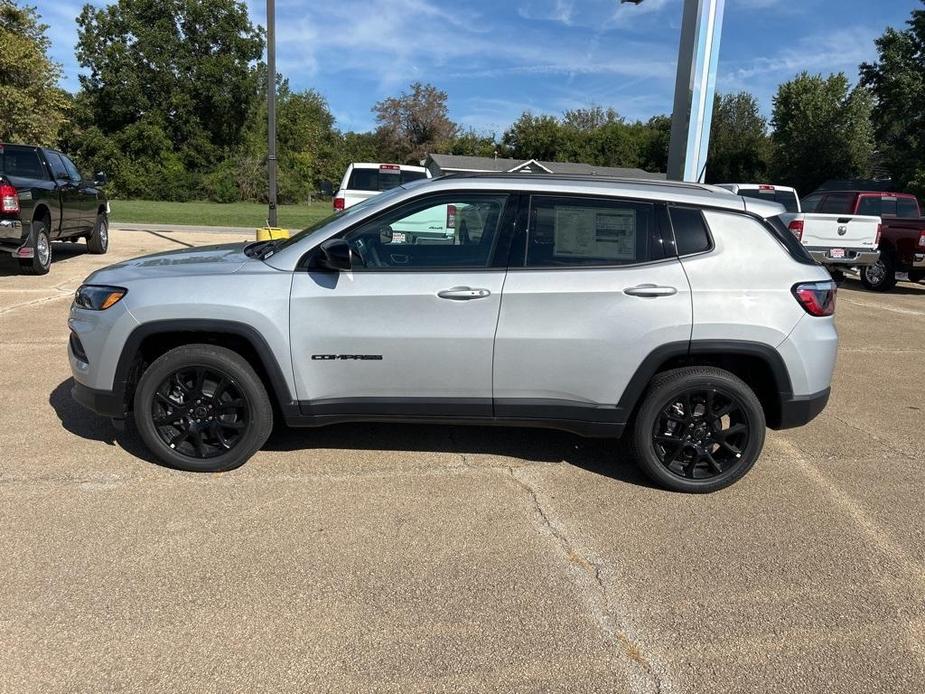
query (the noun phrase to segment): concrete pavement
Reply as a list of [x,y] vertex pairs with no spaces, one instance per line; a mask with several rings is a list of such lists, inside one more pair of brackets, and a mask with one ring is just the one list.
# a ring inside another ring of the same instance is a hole
[[110,255],[89,257],[78,244],[56,245],[53,271],[46,277],[19,277],[7,259],[0,262],[0,692],[144,691],[260,691],[925,692],[925,287],[904,283],[891,295],[871,294],[849,279],[839,296],[838,320],[842,341],[832,403],[807,429],[769,434],[765,455],[743,482],[712,496],[683,496],[652,488],[613,443],[536,430],[362,424],[274,434],[265,449],[240,470],[220,475],[183,474],[154,465],[132,431],[122,434],[72,401],[65,353],[67,308],[76,286],[93,268],[145,252],[245,238],[253,235],[113,231]]

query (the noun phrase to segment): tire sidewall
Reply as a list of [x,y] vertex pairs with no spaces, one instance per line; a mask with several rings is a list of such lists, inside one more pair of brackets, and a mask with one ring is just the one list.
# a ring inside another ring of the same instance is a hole
[[[247,362],[237,354],[226,349],[207,346],[193,346],[174,349],[158,358],[145,370],[135,392],[133,403],[135,425],[143,441],[158,460],[169,467],[192,472],[216,472],[234,469],[247,461],[266,441],[272,430],[273,422],[272,407],[262,382]],[[192,368],[198,366],[215,369],[226,375],[245,393],[249,408],[249,425],[242,438],[231,451],[208,459],[191,458],[170,448],[160,437],[152,417],[152,402],[157,388],[170,374],[181,368]]]
[[890,252],[884,250],[881,254],[880,259],[877,264],[882,265],[884,272],[884,278],[879,282],[874,282],[869,279],[867,275],[867,271],[870,266],[864,267],[859,273],[862,284],[868,289],[874,291],[886,291],[891,288],[896,284],[895,273],[895,266]]
[[[766,425],[764,413],[760,403],[751,389],[736,376],[718,373],[714,375],[692,375],[687,378],[673,380],[661,386],[657,386],[648,393],[634,420],[633,448],[644,471],[656,482],[672,490],[693,493],[703,493],[715,491],[730,486],[747,474],[757,461],[763,449]],[[652,434],[656,418],[675,393],[692,388],[708,389],[712,387],[734,394],[742,404],[750,427],[748,444],[743,452],[743,460],[728,471],[718,476],[702,480],[689,480],[673,474],[666,469],[656,454]]]
[[[88,241],[88,245],[91,253],[98,254],[105,254],[108,250],[109,238],[108,219],[105,214],[98,214],[96,222],[93,231]],[[100,232],[105,231],[105,233]]]

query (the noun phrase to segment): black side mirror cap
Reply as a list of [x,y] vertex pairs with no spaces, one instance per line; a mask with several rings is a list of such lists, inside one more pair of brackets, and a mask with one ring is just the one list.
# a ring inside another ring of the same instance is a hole
[[350,245],[342,239],[328,239],[320,245],[321,256],[319,258],[321,266],[331,270],[340,271],[349,271],[352,267],[352,251]]
[[319,191],[322,196],[328,197],[332,197],[335,192],[334,184],[330,181],[322,181],[319,186]]
[[102,172],[97,172],[94,177],[94,184],[100,186],[105,185],[108,181],[106,174]]

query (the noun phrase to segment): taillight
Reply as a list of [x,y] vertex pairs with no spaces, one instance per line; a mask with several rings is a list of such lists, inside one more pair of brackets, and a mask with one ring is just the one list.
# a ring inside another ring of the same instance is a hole
[[879,224],[878,225],[875,240],[875,245],[879,246],[881,240],[883,228],[883,223]]
[[799,303],[810,315],[818,317],[830,316],[834,314],[836,302],[836,284],[832,281],[822,281],[824,282],[801,283],[794,286],[792,292]]
[[788,228],[794,235],[797,239],[801,241],[803,236],[804,228],[804,220],[794,220],[789,223]]
[[336,211],[341,211],[345,209],[345,198],[341,197],[335,197],[333,200],[333,209]]
[[4,213],[20,213],[20,204],[18,194],[16,188],[8,183],[2,183],[0,186],[0,210]]
[[921,233],[919,241],[919,245],[925,248],[925,233]]
[[448,204],[447,206],[446,229],[455,229],[456,223],[457,210],[456,206],[452,204]]

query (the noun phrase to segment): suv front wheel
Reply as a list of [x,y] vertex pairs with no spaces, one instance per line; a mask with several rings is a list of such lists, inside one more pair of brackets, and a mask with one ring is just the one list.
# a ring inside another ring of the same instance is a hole
[[134,396],[135,423],[143,441],[161,462],[177,469],[199,472],[216,472],[230,470],[243,464],[265,443],[271,432],[273,423],[272,407],[264,385],[249,363],[235,351],[212,345],[196,344],[175,348],[155,360],[143,373]]
[[676,491],[698,493],[712,492],[727,487],[741,478],[752,468],[763,448],[766,424],[763,409],[753,391],[738,377],[722,369],[710,367],[687,367],[664,372],[654,378],[635,418],[631,445],[643,471],[656,483]]

